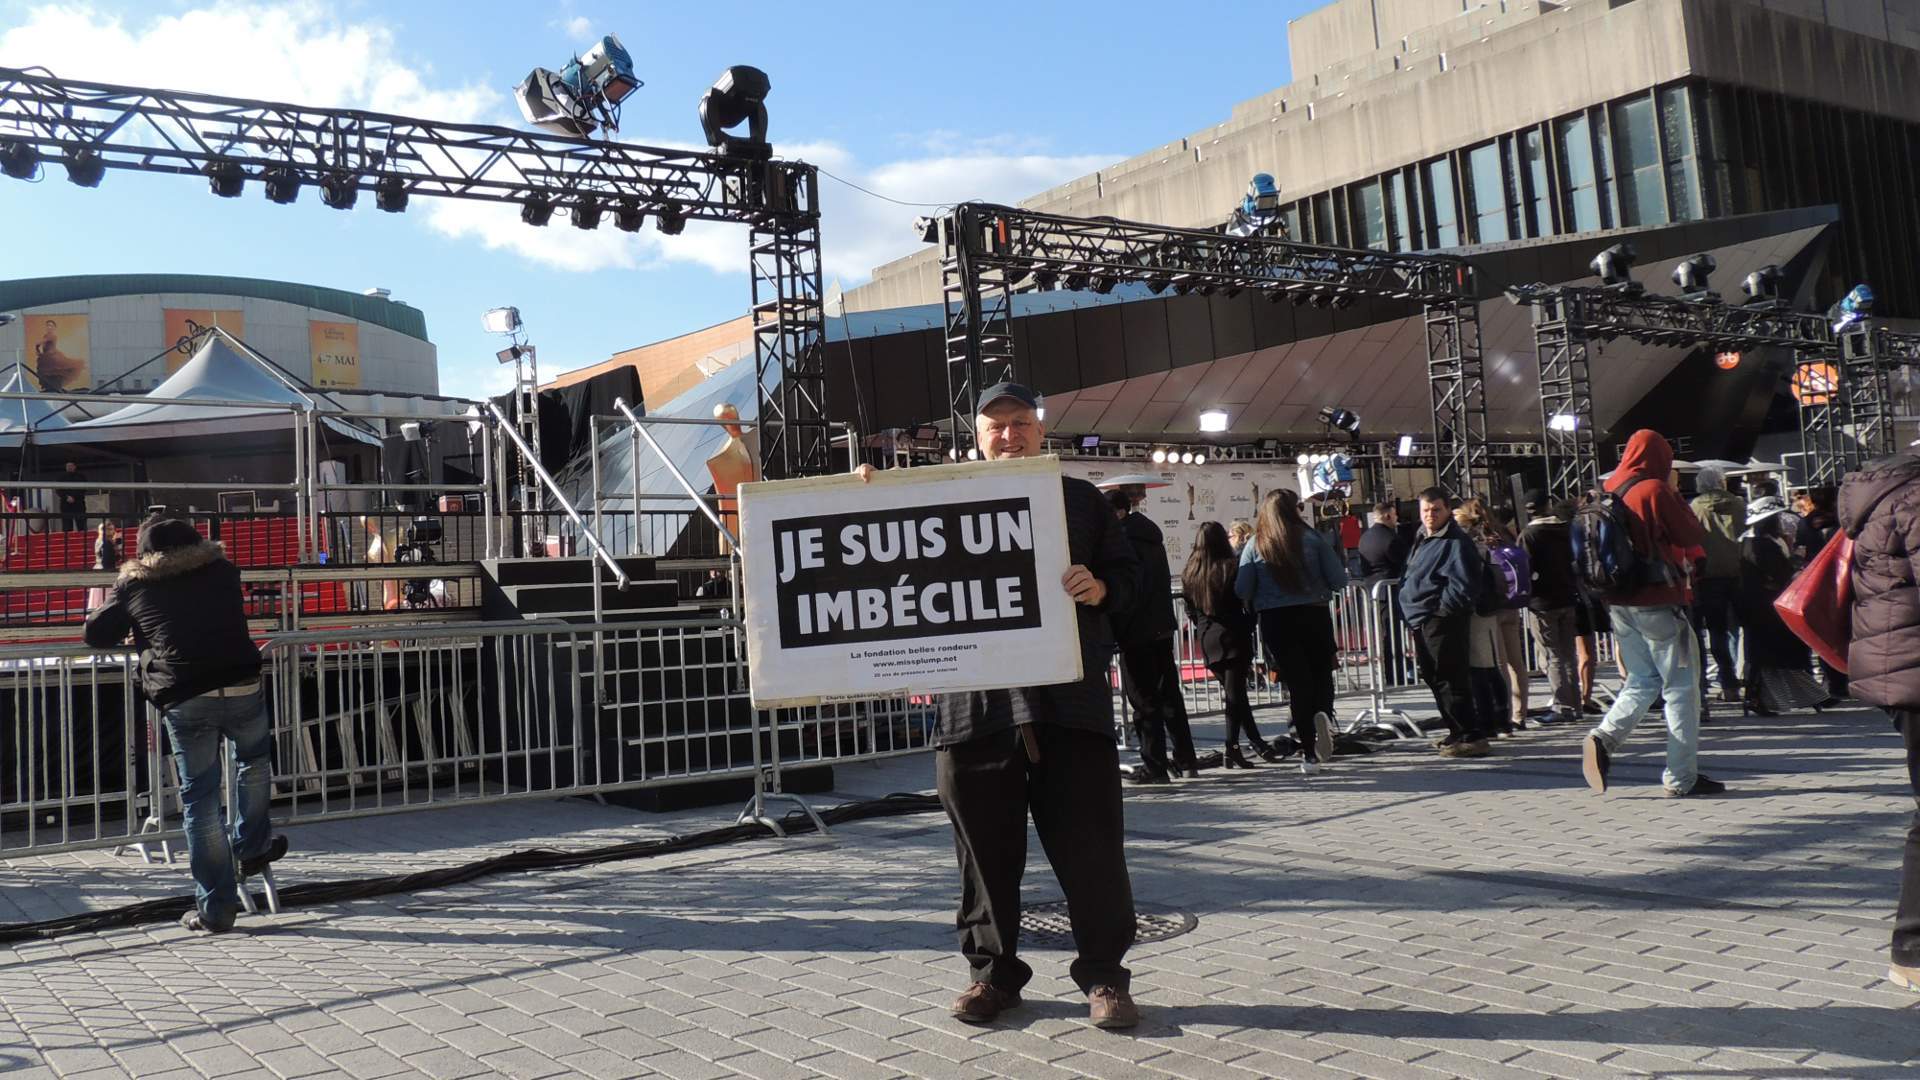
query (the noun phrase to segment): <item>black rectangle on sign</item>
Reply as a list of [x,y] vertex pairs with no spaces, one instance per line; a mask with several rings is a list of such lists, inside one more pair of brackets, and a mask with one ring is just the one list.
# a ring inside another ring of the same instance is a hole
[[1030,499],[1013,498],[952,505],[933,505],[777,519],[771,523],[778,572],[775,587],[781,648],[791,648],[982,633],[1041,626]]

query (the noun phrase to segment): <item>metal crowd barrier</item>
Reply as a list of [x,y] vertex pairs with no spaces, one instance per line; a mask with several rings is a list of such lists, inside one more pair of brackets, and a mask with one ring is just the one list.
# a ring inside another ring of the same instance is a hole
[[135,659],[130,652],[41,646],[30,649],[0,649],[0,857],[26,851],[109,845],[137,839],[148,810],[149,757],[142,749],[151,737],[135,693]]

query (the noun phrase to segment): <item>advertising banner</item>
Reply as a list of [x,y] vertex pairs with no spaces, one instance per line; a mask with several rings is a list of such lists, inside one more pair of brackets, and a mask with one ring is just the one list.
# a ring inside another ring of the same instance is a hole
[[178,371],[193,355],[192,343],[194,335],[209,327],[217,327],[245,341],[244,313],[238,310],[188,309],[163,308],[163,340],[170,348],[166,360],[166,372],[170,375]]
[[1263,497],[1279,487],[1299,491],[1295,468],[1273,463],[1238,462],[1230,460],[1197,465],[1162,464],[1116,459],[1063,461],[1062,472],[1098,484],[1108,477],[1140,473],[1158,477],[1169,486],[1149,489],[1140,511],[1161,528],[1170,560],[1176,571],[1185,563],[1200,523],[1215,520],[1224,526],[1239,518],[1251,522]]
[[42,391],[79,391],[93,386],[90,367],[89,324],[87,314],[28,313],[23,316],[29,366],[35,371]]
[[317,388],[360,389],[361,385],[357,324],[311,321],[309,325],[313,385]]
[[741,531],[752,698],[757,707],[776,707],[868,696],[954,692],[1071,682],[1081,677],[1076,613],[1061,581],[1069,565],[1058,459],[1050,457],[881,471],[868,484],[851,475],[741,484]]

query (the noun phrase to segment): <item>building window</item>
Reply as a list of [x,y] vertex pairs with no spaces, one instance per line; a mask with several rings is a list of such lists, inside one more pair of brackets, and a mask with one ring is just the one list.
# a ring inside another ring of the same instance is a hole
[[1413,238],[1417,232],[1410,216],[1411,203],[1408,196],[1407,177],[1404,172],[1398,171],[1391,174],[1388,182],[1389,198],[1391,249],[1395,251],[1410,251],[1415,245]]
[[1666,171],[1666,188],[1671,221],[1699,220],[1702,216],[1699,169],[1690,95],[1687,86],[1674,86],[1659,91],[1661,139]]
[[1380,184],[1376,179],[1352,185],[1348,190],[1349,210],[1357,246],[1381,250],[1387,247],[1385,211]]
[[1287,235],[1291,238],[1298,240],[1304,240],[1302,229],[1302,209],[1300,201],[1286,205],[1282,212],[1282,218]]
[[1667,221],[1663,180],[1653,106],[1651,97],[1641,96],[1614,103],[1612,107],[1612,151],[1618,164],[1620,221],[1623,226],[1663,224]]
[[1430,223],[1429,246],[1435,248],[1450,248],[1460,246],[1460,237],[1457,220],[1456,202],[1450,158],[1444,157],[1426,163],[1427,190],[1426,215]]
[[1312,242],[1320,245],[1333,246],[1338,244],[1335,222],[1334,209],[1330,194],[1322,193],[1313,197],[1313,214],[1314,234]]
[[1524,174],[1525,185],[1524,201],[1530,223],[1529,236],[1544,237],[1554,233],[1548,199],[1550,184],[1542,130],[1536,126],[1523,132],[1518,140],[1521,154],[1526,170]]
[[1563,216],[1575,233],[1603,229],[1599,193],[1593,149],[1592,131],[1586,114],[1578,114],[1556,122],[1556,139],[1559,150],[1562,187],[1564,191]]
[[1510,239],[1505,181],[1498,142],[1490,142],[1468,150],[1467,157],[1475,243],[1501,242]]
[[1742,157],[1735,149],[1737,127],[1732,118],[1733,101],[1730,94],[1709,87],[1703,87],[1697,92],[1696,105],[1698,118],[1699,156],[1703,164],[1704,216],[1714,217],[1744,212],[1744,206],[1734,184],[1735,163]]

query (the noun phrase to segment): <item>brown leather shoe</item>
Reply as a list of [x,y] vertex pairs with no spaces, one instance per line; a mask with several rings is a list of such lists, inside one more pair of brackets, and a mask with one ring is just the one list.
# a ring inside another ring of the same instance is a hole
[[991,1023],[1001,1012],[1020,1006],[1021,1000],[1017,993],[1002,990],[984,982],[975,982],[954,1001],[950,1008],[953,1017],[967,1023],[976,1024]]
[[1108,1030],[1130,1029],[1138,1025],[1141,1018],[1140,1010],[1126,991],[1100,985],[1089,992],[1090,1018],[1096,1027]]

